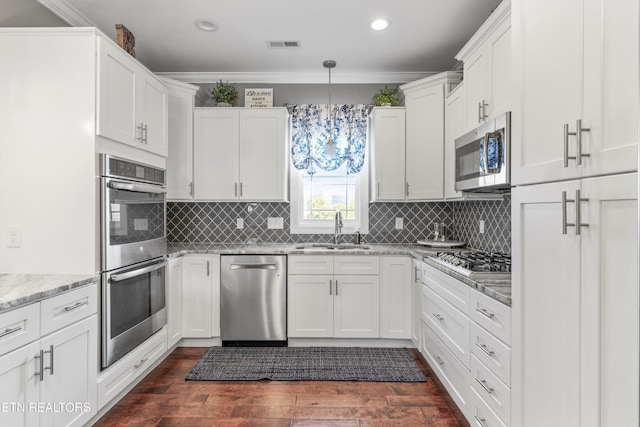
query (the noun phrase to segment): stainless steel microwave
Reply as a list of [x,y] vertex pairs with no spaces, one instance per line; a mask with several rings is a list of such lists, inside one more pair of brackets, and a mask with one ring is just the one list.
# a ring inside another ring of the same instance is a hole
[[460,137],[455,140],[455,189],[459,191],[488,192],[501,192],[510,190],[510,147],[511,125],[511,113],[507,112],[495,118],[486,122],[474,130]]

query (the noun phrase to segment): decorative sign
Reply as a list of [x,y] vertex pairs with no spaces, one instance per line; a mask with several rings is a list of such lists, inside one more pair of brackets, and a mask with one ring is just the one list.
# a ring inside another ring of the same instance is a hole
[[135,58],[136,56],[134,49],[135,43],[135,38],[132,32],[125,27],[124,25],[120,24],[116,24],[117,40],[117,44],[128,53]]
[[245,101],[244,103],[245,107],[260,108],[273,107],[273,88],[245,88]]

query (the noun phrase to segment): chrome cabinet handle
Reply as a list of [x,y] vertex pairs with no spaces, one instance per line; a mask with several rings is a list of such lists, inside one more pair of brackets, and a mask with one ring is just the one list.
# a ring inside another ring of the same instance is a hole
[[140,123],[140,125],[136,126],[136,129],[140,130],[140,136],[138,137],[135,138],[142,143],[144,143],[143,131],[144,127],[143,123]]
[[77,309],[85,305],[89,305],[88,301],[82,301],[84,302],[79,302],[75,304],[72,306],[67,306],[63,309],[68,312],[69,312]]
[[234,196],[238,196],[238,184],[236,183],[234,183]]
[[482,104],[480,101],[478,104],[478,122],[479,124],[482,120],[483,115],[482,114]]
[[587,198],[581,198],[581,190],[577,189],[575,195],[575,209],[576,207],[575,214],[576,220],[575,235],[581,235],[581,227],[587,227],[590,225],[586,223],[582,223],[581,214],[581,202],[587,202],[590,200]]
[[406,182],[406,196],[409,196],[409,184],[410,183]]
[[377,182],[376,196],[379,197],[380,193],[380,182]]
[[142,128],[142,141],[145,145],[146,144],[148,143],[147,132],[147,124],[144,124]]
[[135,370],[136,369],[140,368],[143,364],[145,364],[148,359],[149,358],[145,358],[141,360],[136,364],[134,366]]
[[575,157],[569,157],[568,153],[569,147],[568,148],[569,143],[568,139],[569,137],[572,133],[569,132],[569,127],[568,123],[564,123],[564,136],[563,140],[564,144],[563,165],[564,168],[567,168],[569,159],[575,159]]
[[415,272],[414,270],[415,275],[414,282],[419,282],[420,278],[419,276],[420,274],[420,270],[418,266],[417,266],[415,267],[414,268]]
[[488,103],[486,103],[484,99],[483,99],[481,103],[481,121],[483,121],[488,118],[488,113],[487,115],[486,108],[488,107]]
[[189,195],[193,197],[194,193],[194,186],[193,182],[190,182],[189,187]]
[[475,378],[475,379],[482,387],[487,393],[492,394],[494,391],[494,389],[488,386],[486,381],[485,380],[481,380],[476,377]]
[[476,307],[475,310],[486,317],[490,319],[492,319],[496,316],[494,315],[496,314],[488,312],[486,309],[478,307]]
[[445,319],[440,315],[437,313],[432,313],[432,314],[437,320],[442,321]]
[[54,374],[54,349],[53,345],[50,345],[50,349],[48,351],[44,351],[44,353],[48,353],[50,356],[50,363],[49,367],[44,367],[43,372],[44,375],[44,370],[49,370],[51,376],[52,375]]
[[332,295],[332,280],[330,280],[329,283],[329,294]]
[[574,227],[576,223],[568,223],[567,220],[567,203],[570,202],[575,202],[575,200],[567,198],[567,193],[566,191],[562,191],[561,201],[562,219],[562,234],[566,236],[568,227]]
[[0,334],[0,338],[1,338],[14,333],[18,331],[22,330],[22,326],[18,326],[14,328],[7,328],[1,333]]
[[241,182],[240,181],[239,188],[240,189],[239,192],[240,197],[244,196],[243,195],[243,183]]
[[33,374],[39,376],[40,381],[44,381],[44,361],[43,363],[44,355],[44,351],[40,350],[38,355],[37,355],[33,358],[38,359],[39,359],[39,371]]
[[445,363],[439,356],[435,355],[433,356],[436,361],[439,365],[443,366]]
[[581,119],[578,119],[576,126],[576,138],[577,144],[576,165],[582,165],[582,157],[590,157],[590,153],[582,153],[582,132],[590,132],[590,128],[582,128]]
[[338,296],[338,281],[336,278],[335,289],[335,295]]
[[490,357],[493,357],[495,353],[494,351],[490,350],[489,350],[487,346],[483,344],[480,344],[476,342],[475,345],[477,347],[484,353]]
[[210,275],[210,262],[208,259],[206,262],[206,276],[209,277]]
[[486,421],[487,420],[483,418],[479,418],[476,414],[476,416],[474,416],[475,420],[483,427],[487,427]]

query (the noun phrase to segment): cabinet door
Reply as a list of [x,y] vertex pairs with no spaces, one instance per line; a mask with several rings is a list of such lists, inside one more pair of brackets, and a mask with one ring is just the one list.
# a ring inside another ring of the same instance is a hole
[[[637,56],[629,53],[639,51],[639,4],[637,0],[590,0],[584,2],[584,99],[583,126],[591,130],[582,134],[583,152],[590,153],[590,157],[583,159],[583,166],[575,166],[574,162],[569,163],[582,171],[582,177],[637,170],[638,116],[638,95],[639,73]],[[570,127],[575,127],[575,121]]]
[[239,111],[225,108],[217,108],[215,109],[195,109],[194,114],[194,150],[193,154],[194,196],[195,200],[235,200],[239,197],[238,178],[238,137]]
[[334,276],[335,280],[334,315],[334,336],[341,338],[380,338],[380,295],[379,276]]
[[487,91],[488,105],[485,109],[485,115],[493,117],[511,110],[512,72],[512,57],[511,50],[512,46],[511,29],[511,20],[506,18],[492,34],[486,46],[486,54],[488,59],[487,76]]
[[40,402],[55,404],[59,402],[66,402],[70,404],[87,406],[76,407],[72,410],[63,410],[56,412],[40,412],[40,426],[53,426],[82,425],[92,417],[97,406],[97,369],[98,365],[97,352],[97,316],[94,315],[45,337],[41,341],[41,348],[44,352],[44,381],[40,382]]
[[374,169],[372,175],[372,187],[371,192],[373,201],[398,200],[404,200],[406,195],[405,164],[405,110],[401,108],[379,108],[375,107],[372,114],[373,126],[373,132],[371,136]]
[[[580,252],[581,237],[575,235],[575,229],[570,227],[566,235],[562,234],[562,192],[566,191],[569,199],[575,198],[575,190],[581,189],[579,181],[566,182],[514,188],[512,192],[513,226],[512,268],[513,317],[512,404],[512,425],[522,426],[577,427],[581,425],[580,414],[581,299]],[[567,219],[569,223],[575,222],[574,203],[567,203]]]
[[193,93],[184,94],[171,92],[168,98],[168,136],[167,179],[167,200],[190,200],[193,196],[192,188],[193,176]]
[[212,256],[184,256],[183,261],[183,329],[182,333],[184,338],[209,338],[213,336],[212,324],[213,320],[213,279],[214,261]]
[[176,344],[182,338],[183,304],[183,257],[180,258],[170,259],[168,263],[168,270],[166,288],[167,316],[168,348]]
[[[40,383],[39,376],[34,374],[39,370],[38,360],[33,357],[39,354],[39,342],[35,342],[0,357],[0,402],[6,405],[10,405],[7,410],[3,410],[1,417],[2,425],[19,427],[38,425],[38,413],[30,408],[30,404],[37,404],[40,400],[38,392]],[[93,369],[98,369],[96,364]]]
[[412,338],[412,276],[411,272],[412,262],[411,258],[405,257],[382,257],[381,288],[381,297],[380,336],[384,338],[407,339]]
[[465,132],[472,130],[484,122],[483,107],[483,103],[488,103],[486,86],[487,78],[487,65],[486,50],[481,48],[466,60],[464,64],[465,100]]
[[288,337],[333,337],[334,323],[333,275],[288,275],[288,294],[287,298],[288,312]]
[[286,110],[281,108],[273,109],[247,109],[240,112],[239,150],[240,156],[239,179],[239,195],[241,199],[252,200],[272,200],[283,201],[287,200],[286,191],[287,145],[285,140]]
[[581,203],[583,222],[590,225],[582,228],[582,361],[582,426],[627,426],[638,425],[638,381],[638,315],[638,231],[637,174],[631,174],[585,179],[582,184],[582,197],[589,200]]
[[412,258],[411,263],[412,274],[411,272],[411,286],[412,290],[411,305],[411,339],[416,348],[420,349],[420,329],[421,307],[421,262]]
[[141,91],[139,95],[140,99],[139,104],[140,108],[138,121],[143,127],[143,143],[140,148],[165,157],[167,156],[167,134],[168,130],[167,119],[167,100],[168,96],[166,87],[152,75],[145,70],[139,69],[138,72],[139,79],[138,84]]
[[136,74],[137,66],[130,56],[123,50],[115,47],[98,36],[97,42],[98,50],[98,74],[97,113],[96,134],[110,139],[131,145],[138,146],[142,137],[141,130],[137,128],[136,117],[137,112],[136,97]]
[[462,83],[447,97],[445,105],[445,135],[444,158],[444,197],[448,199],[451,198],[457,198],[462,196],[462,192],[455,190],[455,171],[456,166],[455,151],[455,139],[464,134],[464,92],[465,88]]
[[443,186],[444,166],[443,162],[444,148],[444,85],[438,84],[408,94],[405,98],[406,112],[406,177],[407,185],[406,192],[407,200],[443,199]]
[[[528,183],[551,181],[579,177],[581,173],[573,160],[568,161],[570,167],[564,168],[564,125],[568,124],[571,131],[575,131],[576,120],[581,117],[583,49],[582,43],[583,15],[582,0],[544,0],[536,1],[514,0],[512,4],[513,77],[512,152],[512,183],[516,185]],[[569,137],[570,155],[575,155],[575,137]]]

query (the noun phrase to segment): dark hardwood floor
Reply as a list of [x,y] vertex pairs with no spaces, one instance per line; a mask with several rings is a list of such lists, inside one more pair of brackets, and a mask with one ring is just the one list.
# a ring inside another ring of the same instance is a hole
[[184,381],[185,376],[206,350],[206,348],[178,348],[151,372],[128,394],[97,422],[95,426],[267,426],[429,426],[440,427],[469,426],[417,351],[411,352],[428,379],[427,383],[395,383],[320,381],[264,381],[242,382]]

